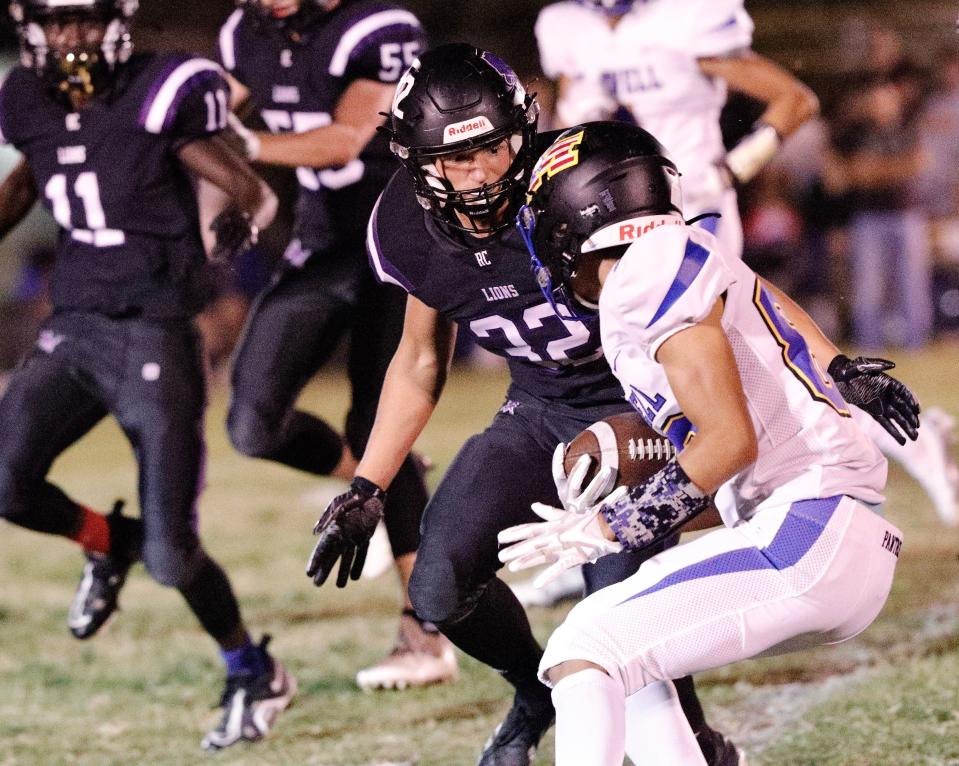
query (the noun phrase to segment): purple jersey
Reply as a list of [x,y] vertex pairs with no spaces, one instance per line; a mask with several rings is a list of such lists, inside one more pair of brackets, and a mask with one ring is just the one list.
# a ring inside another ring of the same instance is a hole
[[176,153],[186,143],[216,134],[225,126],[228,86],[217,63],[183,54],[138,54],[122,67],[112,88],[77,112],[31,69],[14,67],[0,90],[0,139],[12,144],[26,156],[42,201],[62,227],[52,277],[52,298],[56,310],[91,310],[117,316],[175,317],[192,315],[202,304],[202,279],[205,257],[200,237],[196,199],[191,182]]
[[598,320],[584,322],[559,317],[545,299],[529,266],[529,256],[518,232],[512,227],[488,238],[475,239],[448,232],[417,204],[408,173],[400,170],[388,184],[376,206],[368,228],[367,248],[372,266],[381,282],[396,284],[470,333],[480,346],[508,360],[514,387],[542,400],[562,400],[566,405],[598,406],[609,403],[623,403],[622,391],[602,355]]
[[[365,80],[394,85],[419,52],[425,48],[424,33],[417,18],[410,12],[381,0],[351,0],[322,15],[294,42],[251,10],[235,10],[222,27],[219,40],[219,56],[224,68],[250,91],[252,99],[270,132],[304,132],[331,124],[339,100],[354,81]],[[296,169],[300,190],[294,234],[308,250],[327,250],[345,237],[361,235],[375,199],[397,166],[385,137],[378,133],[355,160],[343,167],[320,169],[303,167]]]

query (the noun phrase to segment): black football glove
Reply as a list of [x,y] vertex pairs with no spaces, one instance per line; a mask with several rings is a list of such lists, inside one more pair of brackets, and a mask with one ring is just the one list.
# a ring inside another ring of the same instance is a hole
[[830,362],[828,372],[835,382],[839,391],[848,403],[859,407],[868,413],[901,445],[906,444],[906,437],[914,441],[918,435],[920,404],[908,387],[884,372],[895,367],[894,363],[886,359],[858,357],[852,360],[841,353]]
[[216,240],[210,255],[211,261],[230,263],[237,257],[250,249],[258,240],[258,227],[251,221],[249,216],[235,207],[229,207],[219,213],[210,224],[210,230],[215,234]]
[[348,491],[334,498],[314,527],[313,533],[319,537],[308,563],[306,573],[318,587],[325,583],[338,558],[340,562],[336,585],[341,588],[345,587],[349,579],[359,579],[365,562],[369,543],[378,523],[383,516],[386,493],[375,484],[362,477],[355,477]]

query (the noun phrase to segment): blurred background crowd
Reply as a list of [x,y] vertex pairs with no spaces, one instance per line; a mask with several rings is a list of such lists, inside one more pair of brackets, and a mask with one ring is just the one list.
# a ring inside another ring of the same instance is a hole
[[[959,48],[955,3],[926,0],[898,3],[827,0],[745,0],[755,23],[754,49],[789,69],[818,94],[822,113],[786,141],[779,156],[740,193],[745,239],[745,258],[752,267],[794,295],[831,336],[863,350],[922,347],[933,340],[959,336]],[[523,75],[544,106],[543,129],[550,126],[551,84],[540,74],[532,28],[544,0],[475,0],[448,4],[429,0],[401,0],[423,20],[433,43],[466,40],[499,53]],[[56,227],[38,209],[0,248],[0,370],[10,368],[31,341],[47,310],[46,285]],[[200,319],[212,368],[228,360],[252,296],[264,285],[288,235],[290,204],[286,213],[254,249],[220,277],[220,297]],[[192,49],[212,55],[217,31],[234,4],[229,0],[206,0],[201,4],[172,0],[144,0],[135,39],[143,47]],[[723,115],[724,138],[730,146],[751,127],[761,107],[733,93]],[[0,72],[16,61],[16,40],[10,23],[0,26]],[[263,168],[265,176],[286,201],[293,201],[292,174]],[[16,157],[9,148],[0,148],[0,174],[7,172]],[[465,347],[460,356],[478,358]]]

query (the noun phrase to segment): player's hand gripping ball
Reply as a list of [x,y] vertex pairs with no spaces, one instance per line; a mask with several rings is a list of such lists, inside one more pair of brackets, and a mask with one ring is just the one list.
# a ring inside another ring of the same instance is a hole
[[600,509],[663,468],[677,452],[669,441],[651,429],[637,413],[628,413],[607,418],[594,424],[580,434],[569,445],[559,444],[553,456],[553,475],[563,509],[540,503],[533,504],[532,509],[545,523],[522,524],[504,530],[497,535],[499,542],[507,546],[500,551],[499,558],[513,571],[546,564],[550,565],[534,579],[534,585],[540,588],[568,568],[586,563],[622,549],[621,543],[607,539],[599,519]]
[[[669,460],[676,456],[677,451],[667,438],[654,431],[638,413],[624,413],[606,418],[593,424],[579,434],[567,445],[559,444],[553,458],[553,476],[561,502],[567,510],[576,510],[567,503],[575,503],[575,497],[584,483],[592,482],[601,469],[609,468],[614,476],[607,492],[618,486],[632,488],[663,468]],[[582,465],[584,456],[588,457],[586,470],[573,475],[578,466]]]

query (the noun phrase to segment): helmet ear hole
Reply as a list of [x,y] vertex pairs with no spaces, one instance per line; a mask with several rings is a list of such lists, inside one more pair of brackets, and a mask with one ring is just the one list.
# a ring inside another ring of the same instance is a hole
[[569,224],[562,222],[553,228],[549,233],[548,238],[551,244],[556,247],[562,248],[568,238]]

